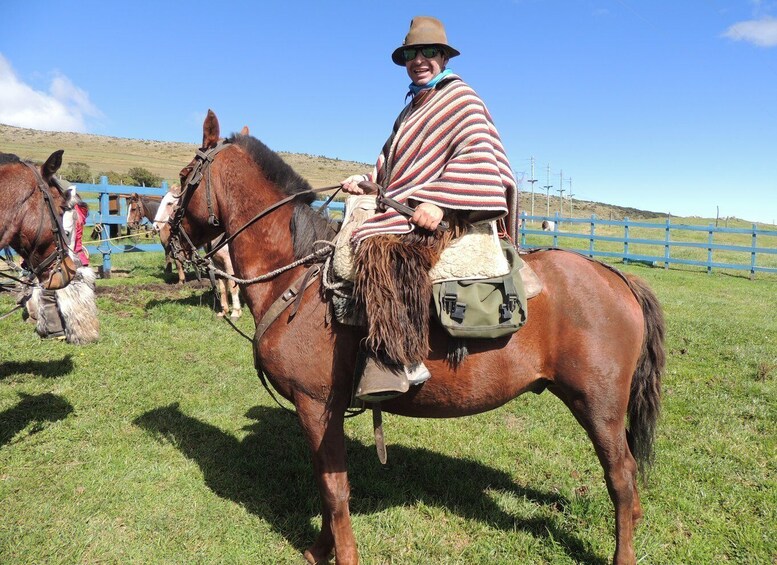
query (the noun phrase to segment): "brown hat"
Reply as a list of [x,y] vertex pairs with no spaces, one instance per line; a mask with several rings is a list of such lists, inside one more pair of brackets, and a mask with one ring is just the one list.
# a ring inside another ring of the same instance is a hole
[[451,58],[459,55],[461,53],[447,44],[447,39],[445,29],[441,21],[435,18],[427,16],[416,16],[411,20],[410,29],[402,45],[392,53],[392,59],[394,63],[401,66],[406,66],[402,53],[405,48],[415,46],[430,45],[434,45],[443,47],[448,57]]

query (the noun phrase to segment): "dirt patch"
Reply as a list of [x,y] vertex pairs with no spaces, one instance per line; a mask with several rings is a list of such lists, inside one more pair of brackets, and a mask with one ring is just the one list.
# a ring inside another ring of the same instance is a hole
[[101,286],[98,284],[96,288],[96,295],[99,297],[107,297],[119,302],[129,302],[135,300],[140,293],[148,292],[160,298],[173,299],[180,298],[182,294],[194,291],[210,290],[210,284],[203,281],[192,281],[183,286],[180,286],[176,284],[152,283],[132,285],[123,285]]

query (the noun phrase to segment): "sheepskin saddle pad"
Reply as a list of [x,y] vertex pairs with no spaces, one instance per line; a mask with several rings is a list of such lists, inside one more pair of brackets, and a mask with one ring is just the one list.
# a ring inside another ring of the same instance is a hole
[[[433,283],[451,280],[465,280],[491,278],[502,276],[509,272],[510,267],[500,245],[495,222],[471,225],[465,234],[457,238],[443,250],[439,260],[430,270],[430,278]],[[352,234],[362,223],[376,213],[377,205],[375,195],[358,195],[349,197],[346,202],[343,222],[335,243],[335,249],[332,261],[332,268],[337,278],[349,281],[355,281],[354,251],[351,241]],[[520,271],[527,294],[527,299],[537,295],[542,289],[542,283],[525,261]]]

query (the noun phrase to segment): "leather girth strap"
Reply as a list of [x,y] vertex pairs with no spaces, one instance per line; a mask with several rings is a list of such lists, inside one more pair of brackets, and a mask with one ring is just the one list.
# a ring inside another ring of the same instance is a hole
[[280,315],[284,311],[291,305],[295,303],[295,308],[292,315],[296,314],[302,295],[307,287],[314,283],[321,270],[320,264],[314,264],[301,276],[283,293],[276,299],[261,319],[256,328],[254,340],[257,345],[264,334]]

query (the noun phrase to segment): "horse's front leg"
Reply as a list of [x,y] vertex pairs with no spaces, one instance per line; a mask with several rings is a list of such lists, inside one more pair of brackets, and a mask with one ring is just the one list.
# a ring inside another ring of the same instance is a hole
[[229,312],[229,305],[226,285],[224,280],[219,278],[217,281],[218,292],[220,304],[220,311],[217,315],[220,317],[226,316]]
[[186,281],[186,277],[183,265],[183,263],[177,259],[175,259],[176,267],[177,265],[178,279],[178,283],[179,285],[183,285]]
[[305,553],[306,560],[310,563],[326,562],[334,548],[337,565],[353,565],[358,563],[358,553],[350,519],[349,504],[350,489],[347,474],[345,445],[343,424],[344,416],[343,410],[334,411],[324,401],[300,395],[295,401],[300,421],[312,451],[316,477],[322,502],[322,528],[316,541]]
[[240,293],[239,286],[234,281],[230,280],[227,283],[227,284],[231,297],[232,305],[232,309],[231,318],[238,318],[241,316],[242,312],[240,300]]

